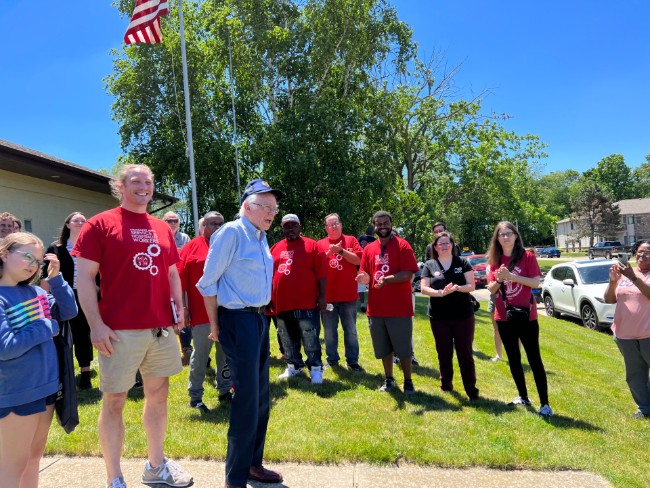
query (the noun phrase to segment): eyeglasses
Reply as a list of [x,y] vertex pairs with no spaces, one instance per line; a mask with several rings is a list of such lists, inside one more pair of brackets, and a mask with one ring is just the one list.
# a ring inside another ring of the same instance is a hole
[[511,238],[514,234],[514,232],[512,231],[506,231],[508,232],[504,232],[498,233],[498,236],[502,238]]
[[437,245],[435,246],[440,247],[450,247],[451,245],[451,243],[449,242],[445,242],[441,243],[439,242],[435,244]]
[[639,257],[650,257],[650,250],[646,250],[648,251],[637,251],[636,256]]
[[171,218],[169,219],[165,219],[165,222],[170,223],[178,223],[179,221],[179,219],[175,219]]
[[70,223],[80,225],[84,224],[86,221],[87,220],[76,219],[75,220],[71,220]]
[[249,202],[250,204],[255,205],[259,207],[262,207],[265,211],[274,215],[278,214],[280,210],[279,207],[273,207],[269,205],[259,204],[258,204],[254,202]]
[[31,253],[15,250],[10,252],[14,253],[18,253],[23,255],[23,259],[28,262],[29,265],[31,266],[35,264],[39,266],[39,267],[43,265],[44,261],[40,260],[35,257],[31,254]]
[[327,224],[326,223],[326,227],[331,228],[337,227],[341,226],[341,222],[333,222],[335,223]]

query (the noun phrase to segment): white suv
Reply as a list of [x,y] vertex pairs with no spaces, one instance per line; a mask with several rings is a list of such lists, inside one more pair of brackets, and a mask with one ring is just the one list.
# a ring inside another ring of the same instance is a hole
[[542,291],[542,296],[548,316],[558,317],[563,313],[581,319],[584,326],[590,329],[599,330],[609,328],[612,324],[614,316],[615,304],[608,304],[604,302],[604,293],[609,281],[609,270],[616,261],[610,260],[588,260],[563,263],[553,266],[545,276]]

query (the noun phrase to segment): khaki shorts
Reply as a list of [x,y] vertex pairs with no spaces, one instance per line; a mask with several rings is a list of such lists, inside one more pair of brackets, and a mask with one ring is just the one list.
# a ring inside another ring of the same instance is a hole
[[369,317],[369,326],[375,357],[380,359],[392,353],[400,359],[410,358],[412,354],[412,345],[413,317]]
[[120,393],[127,392],[134,384],[136,372],[139,369],[143,378],[151,377],[156,378],[169,377],[177,374],[182,371],[182,365],[178,340],[173,328],[167,327],[167,336],[155,337],[151,329],[135,330],[118,330],[112,331],[119,337],[119,342],[112,342],[114,352],[109,358],[99,354],[100,390],[107,393]]

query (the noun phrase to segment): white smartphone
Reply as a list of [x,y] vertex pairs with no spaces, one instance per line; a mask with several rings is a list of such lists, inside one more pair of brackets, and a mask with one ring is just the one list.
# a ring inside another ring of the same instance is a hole
[[174,324],[178,324],[178,318],[175,305],[175,301],[172,297],[171,299],[171,307],[173,318],[173,322]]

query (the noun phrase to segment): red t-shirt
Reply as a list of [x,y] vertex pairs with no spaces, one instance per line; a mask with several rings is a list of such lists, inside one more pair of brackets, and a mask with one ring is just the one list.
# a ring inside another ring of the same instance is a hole
[[209,323],[209,319],[206,311],[203,297],[196,286],[202,275],[209,248],[207,240],[202,236],[198,236],[189,241],[182,249],[180,253],[180,260],[177,264],[181,280],[183,291],[187,293],[188,308],[190,315],[190,326]]
[[328,277],[326,295],[328,303],[339,302],[352,302],[358,300],[358,286],[355,279],[357,274],[357,266],[350,263],[341,255],[336,254],[328,256],[325,254],[329,249],[330,244],[340,244],[345,249],[361,257],[363,251],[356,238],[352,236],[343,235],[339,238],[334,240],[327,238],[321,239],[318,243],[319,249],[328,264]]
[[93,217],[84,225],[72,251],[73,255],[99,263],[101,299],[99,303],[99,311],[104,323],[114,330],[125,330],[146,329],[172,326],[173,320],[170,303],[171,292],[168,274],[170,266],[174,265],[179,258],[172,231],[166,223],[145,213],[135,213],[119,207],[101,213]]
[[[531,304],[532,290],[530,287],[506,280],[501,287],[505,287],[508,304],[517,307],[530,307],[530,312],[529,319],[532,321],[538,318],[536,303],[533,299]],[[527,277],[537,277],[542,275],[536,258],[533,253],[526,251],[524,255],[511,272],[515,275]],[[495,321],[506,321],[506,311],[501,290],[499,290],[495,297]],[[489,274],[489,281],[496,281],[496,276],[492,268],[499,268],[491,266]],[[500,264],[508,266],[511,257],[502,256]]]
[[270,250],[274,260],[274,269],[272,294],[273,310],[275,314],[289,310],[307,310],[317,308],[319,293],[318,280],[327,277],[327,268],[322,255],[319,251],[317,242],[311,238],[301,237],[296,240],[289,242],[285,239],[272,246]]
[[381,243],[379,239],[367,245],[364,249],[360,266],[360,270],[369,274],[370,278],[367,309],[367,316],[384,317],[404,317],[413,316],[412,290],[410,280],[399,283],[388,283],[378,289],[374,287],[375,280],[381,276],[393,275],[403,271],[417,272],[419,268],[411,246],[406,240],[395,236],[388,241],[382,254]]

